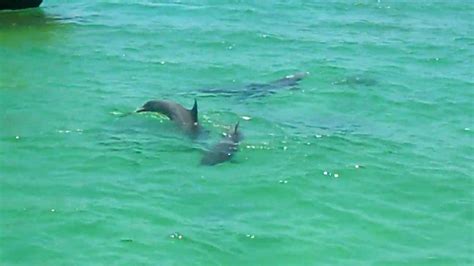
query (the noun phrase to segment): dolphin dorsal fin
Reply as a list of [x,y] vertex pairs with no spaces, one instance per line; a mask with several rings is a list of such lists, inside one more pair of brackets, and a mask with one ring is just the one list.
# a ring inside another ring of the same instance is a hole
[[198,100],[194,99],[194,104],[191,110],[190,110],[194,124],[195,123],[199,122],[198,121],[198,108],[197,101]]
[[237,143],[241,141],[242,137],[242,136],[238,129],[240,121],[238,122],[237,122],[233,130],[233,131],[227,136],[231,138],[234,143]]
[[232,133],[236,134],[238,131],[238,129],[240,121],[238,121],[235,126],[234,128],[234,132]]

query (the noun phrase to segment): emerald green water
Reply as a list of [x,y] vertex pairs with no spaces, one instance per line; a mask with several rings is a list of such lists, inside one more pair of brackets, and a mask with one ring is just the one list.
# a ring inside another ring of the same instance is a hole
[[[45,1],[39,10],[0,12],[0,265],[474,265],[473,115],[474,111],[474,3],[470,1],[155,1]],[[191,108],[194,97],[198,99],[201,124],[212,132],[205,144],[217,143],[221,134],[238,121],[245,137],[234,160],[213,167],[199,166],[204,144],[187,139],[168,119],[151,114],[127,114],[151,99],[171,99]],[[295,90],[284,89],[263,98],[200,93],[201,88],[241,88],[250,83],[265,83],[303,70],[310,73]]]

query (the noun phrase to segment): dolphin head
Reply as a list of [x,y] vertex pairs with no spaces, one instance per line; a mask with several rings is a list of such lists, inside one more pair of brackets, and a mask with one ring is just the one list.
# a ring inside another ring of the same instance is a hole
[[162,112],[164,108],[164,102],[155,100],[151,100],[151,101],[146,102],[142,107],[137,109],[136,112]]

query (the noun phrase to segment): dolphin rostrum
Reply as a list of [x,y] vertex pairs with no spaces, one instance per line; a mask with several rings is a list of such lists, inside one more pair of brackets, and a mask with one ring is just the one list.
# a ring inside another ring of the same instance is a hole
[[211,149],[206,152],[202,158],[201,163],[203,165],[215,165],[226,161],[231,159],[238,150],[239,143],[242,139],[242,135],[238,128],[240,123],[237,123],[233,129],[228,133],[224,137],[221,141],[214,145]]
[[162,114],[166,116],[177,124],[181,130],[188,134],[192,137],[196,137],[202,130],[199,124],[198,119],[198,108],[196,98],[192,109],[186,109],[181,105],[175,102],[164,100],[152,100],[147,102],[140,108],[135,111],[138,112],[157,112]]

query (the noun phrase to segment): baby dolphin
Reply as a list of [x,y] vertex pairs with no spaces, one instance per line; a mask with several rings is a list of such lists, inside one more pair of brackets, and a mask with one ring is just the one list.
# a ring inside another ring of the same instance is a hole
[[185,133],[191,135],[189,136],[195,137],[201,132],[201,128],[198,122],[198,108],[196,98],[192,109],[186,109],[181,105],[175,102],[163,100],[152,100],[147,102],[140,108],[136,110],[137,113],[142,112],[157,112],[162,114],[166,116],[171,120],[175,122]]
[[237,152],[239,143],[242,139],[242,135],[238,128],[239,126],[239,121],[235,126],[231,132],[227,133],[223,139],[215,145],[208,151],[204,155],[201,161],[201,165],[215,165],[226,161],[231,159],[236,152]]

